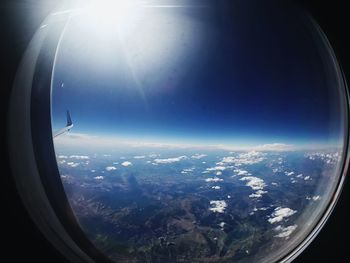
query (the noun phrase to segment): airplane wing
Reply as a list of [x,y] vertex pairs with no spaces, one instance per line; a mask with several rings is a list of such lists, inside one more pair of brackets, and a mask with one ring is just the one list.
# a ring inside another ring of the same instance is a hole
[[53,138],[54,138],[69,131],[70,131],[70,130],[73,126],[73,125],[69,111],[67,110],[66,116],[67,120],[67,123],[65,127],[59,130],[54,132],[53,134]]

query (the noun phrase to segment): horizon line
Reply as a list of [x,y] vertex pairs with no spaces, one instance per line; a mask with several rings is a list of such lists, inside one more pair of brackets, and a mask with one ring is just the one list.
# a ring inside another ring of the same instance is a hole
[[162,148],[178,148],[215,150],[236,151],[287,151],[310,150],[336,148],[338,149],[343,147],[343,143],[332,141],[326,141],[322,143],[318,142],[302,143],[289,143],[284,141],[276,140],[273,142],[270,141],[250,143],[214,143],[182,142],[167,140],[158,140],[143,138],[130,138],[111,136],[92,135],[84,133],[78,133],[70,132],[60,137],[56,138],[54,142],[63,146],[74,145],[100,147],[126,146],[135,148],[139,147]]

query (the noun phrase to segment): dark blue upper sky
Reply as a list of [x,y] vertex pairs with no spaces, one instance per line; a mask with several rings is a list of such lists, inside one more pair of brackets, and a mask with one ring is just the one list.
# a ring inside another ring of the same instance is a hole
[[132,138],[161,139],[215,143],[271,143],[275,142],[296,143],[325,143],[338,139],[342,135],[339,97],[333,71],[328,68],[329,59],[324,44],[303,15],[280,1],[207,1],[216,3],[209,8],[166,8],[152,15],[151,22],[142,22],[130,33],[124,32],[122,36],[116,31],[94,30],[78,19],[73,18],[64,35],[59,49],[54,73],[53,92],[53,106],[54,130],[63,125],[66,109],[70,110],[75,126],[73,131],[92,134],[102,134]]

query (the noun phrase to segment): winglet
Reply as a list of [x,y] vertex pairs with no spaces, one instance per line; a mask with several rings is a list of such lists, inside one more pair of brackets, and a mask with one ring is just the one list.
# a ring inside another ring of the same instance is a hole
[[69,131],[70,131],[73,126],[73,122],[72,122],[70,114],[68,110],[67,110],[66,114],[67,122],[66,126],[63,128],[53,133],[53,138],[54,138]]
[[69,110],[67,110],[67,125],[65,126],[71,126],[73,124],[71,118]]

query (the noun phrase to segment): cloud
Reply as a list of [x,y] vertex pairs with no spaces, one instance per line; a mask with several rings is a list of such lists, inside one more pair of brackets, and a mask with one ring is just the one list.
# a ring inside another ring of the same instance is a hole
[[93,178],[96,180],[103,180],[105,178],[102,176],[97,176]]
[[250,198],[261,198],[263,194],[269,193],[267,191],[259,190],[257,191],[256,192],[249,195]]
[[277,207],[271,215],[271,218],[268,219],[268,222],[271,224],[273,224],[277,222],[281,222],[284,219],[293,215],[298,211],[294,210],[291,210],[293,209],[287,208]]
[[87,134],[68,132],[56,137],[54,141],[55,147],[70,147],[68,148],[75,147],[81,147],[88,147],[99,146],[99,142],[100,142],[99,138],[95,136],[91,136]]
[[137,159],[143,159],[147,156],[142,155],[144,156],[135,156],[132,158]]
[[250,151],[273,152],[277,152],[292,151],[297,150],[301,147],[299,147],[295,145],[282,143],[271,143],[269,144],[262,144],[245,146],[243,145],[239,146],[229,145],[211,145],[211,148],[216,149],[220,149],[230,151],[234,151],[231,153],[245,151],[247,152]]
[[162,159],[155,159],[153,162],[156,164],[166,164],[178,162],[182,160],[184,160],[188,158],[187,156],[181,156],[177,157]]
[[57,158],[62,159],[66,159],[69,157],[65,155],[58,155]]
[[297,227],[297,225],[290,225],[292,226],[285,227],[281,226],[277,226],[274,230],[280,232],[279,234],[275,235],[275,237],[283,238],[287,238],[294,232]]
[[194,167],[192,168],[183,169],[181,172],[183,174],[185,174],[193,172],[195,169]]
[[83,155],[72,155],[68,157],[71,158],[72,158],[80,160],[85,160],[89,159],[89,156]]
[[225,208],[226,210],[227,204],[224,200],[213,200],[211,201],[210,202],[211,207],[209,209],[210,211],[220,213],[224,213]]
[[[141,147],[156,148],[179,149],[192,149],[197,151],[206,150],[216,150],[239,151],[285,151],[294,150],[299,148],[293,145],[282,143],[276,143],[256,145],[247,145],[249,146],[237,145],[217,144],[211,145],[203,143],[191,144],[193,143],[187,144],[177,141],[163,141],[159,140],[155,141],[147,140],[141,140],[136,138],[116,137],[106,137],[96,136],[88,134],[70,132],[55,138],[55,145],[59,145],[61,147],[77,146],[97,149],[95,148],[106,149],[113,149],[116,147]],[[202,157],[202,154],[196,154],[192,156]]]
[[311,153],[308,153],[304,156],[310,160],[321,160],[327,164],[332,164],[332,165],[336,164],[340,161],[341,157],[341,153],[339,152],[315,152]]
[[99,138],[96,136],[92,136],[88,134],[81,133],[67,132],[69,133],[65,133],[63,137],[62,135],[59,137],[57,138],[62,138],[64,137],[72,139],[87,139],[87,140]]
[[109,166],[105,168],[105,170],[110,171],[116,170],[118,169],[114,166]]
[[120,164],[125,167],[130,166],[133,164],[129,161],[125,161]]
[[199,159],[203,158],[207,156],[206,154],[196,154],[190,157],[193,159]]
[[73,168],[79,166],[80,164],[79,163],[71,162],[67,162],[67,165],[73,167]]
[[225,222],[220,222],[218,225],[223,229],[226,224]]
[[313,197],[307,196],[306,199],[309,200],[317,201],[321,199],[321,196],[319,195],[315,196],[311,196]]
[[246,186],[248,186],[252,188],[254,190],[263,190],[266,185],[263,179],[262,179],[255,177],[251,176],[247,176],[240,179],[242,181],[249,181],[246,184]]
[[220,190],[222,188],[219,186],[212,186],[211,188],[215,190]]
[[205,173],[214,172],[220,171],[224,171],[227,167],[223,166],[216,166],[214,167],[206,168]]
[[290,176],[296,174],[292,171],[290,172],[285,172],[285,175]]
[[237,169],[233,170],[233,172],[240,176],[252,175],[248,172],[248,171],[240,169]]
[[220,162],[216,164],[221,165],[234,164],[235,166],[248,165],[255,164],[260,162],[264,160],[265,158],[263,153],[255,151],[249,151],[251,152],[241,153],[236,156],[232,156],[224,157],[221,162]]
[[316,201],[321,199],[322,198],[318,195],[319,196],[314,196],[312,197],[313,201]]
[[310,176],[306,176],[305,175],[304,180],[309,180],[310,178]]
[[271,143],[273,144],[268,144],[258,145],[254,147],[253,146],[254,150],[259,151],[288,151],[295,150],[295,146],[290,144],[278,143]]
[[204,180],[207,182],[219,182],[223,181],[223,179],[216,177],[212,178],[208,178]]
[[267,191],[263,191],[263,190],[266,186],[266,185],[263,179],[251,176],[247,176],[240,179],[242,181],[247,181],[246,186],[250,187],[254,190],[256,190],[256,192],[249,195],[250,198],[261,198],[263,194],[269,193]]

